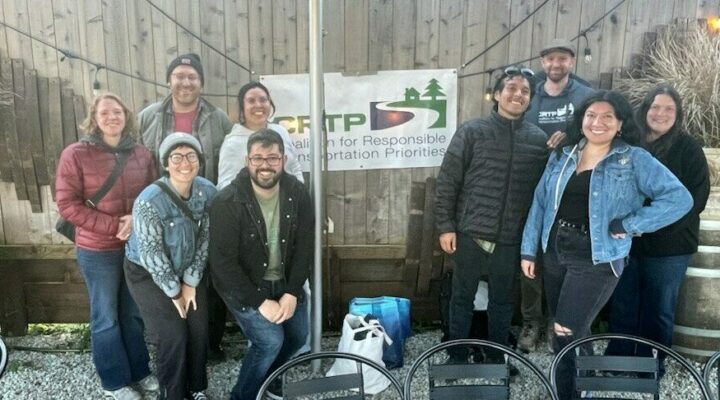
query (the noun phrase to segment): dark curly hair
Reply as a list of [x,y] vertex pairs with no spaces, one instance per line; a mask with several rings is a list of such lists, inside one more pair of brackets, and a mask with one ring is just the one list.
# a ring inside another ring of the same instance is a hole
[[[684,124],[684,116],[681,96],[673,87],[667,84],[661,84],[652,89],[645,97],[639,107],[635,115],[636,122],[640,131],[641,145],[654,155],[657,158],[663,160],[667,155],[669,150],[677,139],[679,135],[688,134]],[[652,130],[647,124],[647,115],[656,97],[661,94],[668,95],[672,99],[675,104],[676,109],[675,122],[668,132],[651,142],[647,140]]]

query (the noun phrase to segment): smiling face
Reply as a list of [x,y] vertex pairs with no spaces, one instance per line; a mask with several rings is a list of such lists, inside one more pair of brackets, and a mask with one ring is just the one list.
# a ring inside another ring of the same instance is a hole
[[256,131],[265,127],[272,111],[269,94],[261,88],[257,87],[248,90],[243,99],[242,116],[245,119],[243,125],[252,130]]
[[540,58],[543,69],[546,74],[548,79],[556,83],[560,82],[569,76],[570,72],[574,66],[575,62],[575,58],[568,52],[560,50],[555,50]]
[[673,98],[666,94],[658,94],[649,108],[646,117],[646,123],[652,135],[656,137],[664,135],[672,128],[676,121],[677,117],[677,106],[674,101]]
[[180,65],[174,69],[170,76],[170,87],[174,106],[184,109],[195,107],[199,98],[202,87],[202,84],[199,73],[192,67],[187,65]]
[[121,136],[126,122],[126,115],[121,105],[116,101],[110,98],[103,98],[98,102],[94,118],[97,126],[102,136],[105,141],[116,139]]
[[531,94],[530,84],[527,78],[522,75],[516,75],[511,77],[506,78],[502,90],[495,92],[494,97],[497,102],[497,106],[498,114],[509,119],[519,119],[529,106]]
[[582,124],[582,131],[589,143],[597,145],[609,145],[622,127],[622,121],[616,117],[615,109],[610,103],[603,101],[599,101],[590,105],[585,111]]
[[198,153],[191,147],[182,145],[181,145],[170,151],[167,162],[166,170],[167,170],[171,181],[176,188],[189,183],[198,175],[200,165]]
[[268,147],[264,147],[261,143],[254,143],[246,159],[246,163],[252,182],[261,189],[272,189],[279,182],[284,166],[286,158],[281,152],[278,145],[274,144]]

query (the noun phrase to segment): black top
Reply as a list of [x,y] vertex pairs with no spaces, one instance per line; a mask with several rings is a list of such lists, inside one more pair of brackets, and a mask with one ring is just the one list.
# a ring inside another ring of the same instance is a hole
[[697,252],[699,229],[699,214],[704,210],[710,191],[709,175],[707,161],[701,147],[696,140],[686,134],[678,134],[674,137],[662,137],[657,140],[673,141],[668,151],[662,156],[658,158],[681,182],[688,190],[694,199],[693,208],[682,218],[676,222],[655,232],[644,234],[640,237],[633,239],[631,254],[641,256],[658,257],[689,254]]
[[589,222],[589,193],[590,181],[592,170],[587,170],[582,172],[573,174],[567,184],[564,192],[556,215],[556,219],[561,219],[572,224],[588,226]]

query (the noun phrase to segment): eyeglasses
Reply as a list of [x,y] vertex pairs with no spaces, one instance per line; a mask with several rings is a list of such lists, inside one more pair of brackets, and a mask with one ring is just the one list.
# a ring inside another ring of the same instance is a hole
[[198,154],[194,152],[191,152],[187,154],[181,154],[177,153],[169,155],[169,159],[173,164],[177,165],[182,163],[183,159],[186,159],[189,163],[193,164],[198,162],[199,158]]
[[530,69],[522,67],[523,68],[516,66],[507,66],[503,71],[504,75],[508,76],[509,77],[513,77],[517,75],[522,75],[528,78],[534,77],[535,73]]
[[281,161],[282,161],[282,157],[278,156],[271,156],[266,158],[258,156],[254,156],[249,158],[249,162],[251,166],[256,167],[260,167],[266,162],[273,167],[280,165]]
[[247,98],[244,100],[246,104],[252,105],[259,104],[263,105],[269,103],[269,99],[264,96],[260,96],[262,97],[251,97]]
[[177,80],[183,82],[181,81],[187,80],[193,83],[197,82],[199,80],[199,76],[197,75],[172,74],[173,77]]

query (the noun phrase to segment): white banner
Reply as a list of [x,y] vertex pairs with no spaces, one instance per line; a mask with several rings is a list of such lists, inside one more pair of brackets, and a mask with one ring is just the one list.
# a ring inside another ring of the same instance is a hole
[[[328,170],[380,169],[439,166],[450,140],[456,129],[457,101],[457,74],[455,69],[434,70],[382,71],[372,75],[344,76],[340,73],[326,73],[324,77],[327,136]],[[307,74],[273,75],[261,76],[261,80],[268,88],[277,108],[272,120],[288,128],[305,171],[310,171],[309,79]]]

